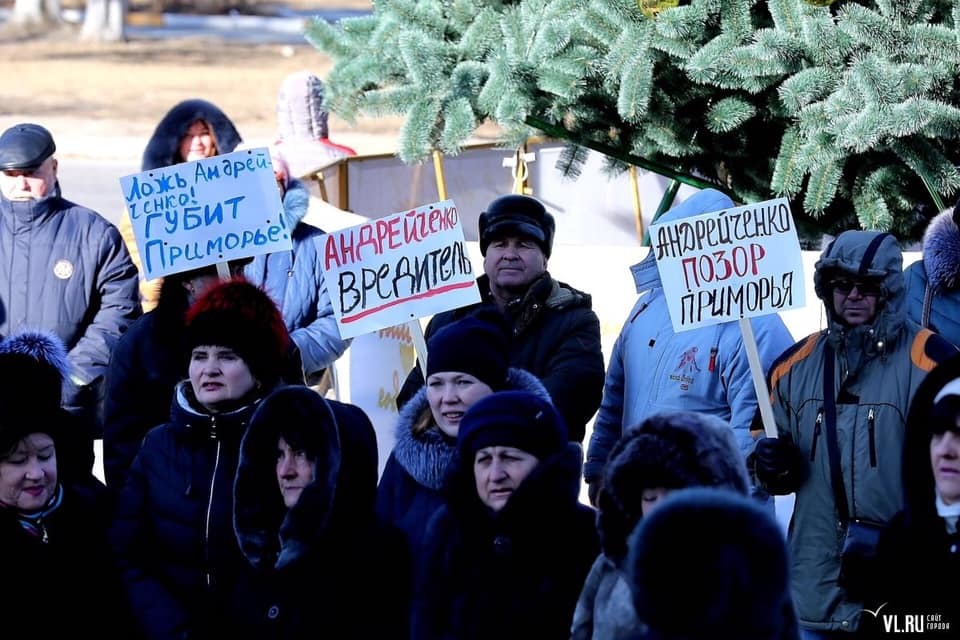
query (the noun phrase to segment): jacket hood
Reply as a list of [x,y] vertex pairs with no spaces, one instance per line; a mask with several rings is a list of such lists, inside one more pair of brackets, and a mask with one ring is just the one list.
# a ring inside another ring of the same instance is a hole
[[628,537],[641,519],[643,490],[662,487],[674,490],[695,486],[725,488],[748,496],[750,484],[745,463],[730,424],[714,416],[687,411],[671,411],[656,414],[625,430],[625,434],[612,449],[605,468],[598,510],[598,528],[604,553],[617,561],[626,554]]
[[927,275],[929,284],[938,292],[956,289],[960,288],[960,229],[954,219],[952,209],[939,214],[932,219],[924,233],[923,242],[923,265]]
[[[413,427],[423,413],[430,410],[426,394],[428,388],[424,386],[401,408],[395,433],[394,458],[407,473],[422,486],[438,491],[442,488],[445,475],[456,452],[456,441],[449,438],[434,426],[416,434],[413,431]],[[509,368],[505,390],[525,390],[549,401],[549,393],[537,377],[523,369]]]
[[[254,413],[242,442],[234,492],[234,526],[242,553],[254,568],[281,568],[296,562],[313,550],[336,548],[335,541],[360,530],[372,522],[378,467],[376,437],[371,421],[359,407],[326,399],[310,389],[302,386],[288,386],[276,390],[263,401]],[[288,428],[314,432],[309,435],[317,444],[316,477],[303,491],[296,505],[287,510],[281,496],[276,475],[276,447],[281,431]]]
[[168,166],[182,162],[178,157],[178,152],[180,140],[191,125],[198,120],[206,121],[212,129],[215,136],[218,155],[233,152],[242,139],[233,122],[219,107],[205,100],[199,99],[189,99],[179,103],[169,110],[157,126],[146,146],[142,159],[141,172]]
[[[824,304],[833,340],[840,340],[848,334],[854,341],[847,340],[847,350],[861,348],[869,355],[876,349],[890,346],[905,322],[904,308],[905,288],[902,267],[902,253],[896,239],[892,234],[884,232],[852,230],[843,232],[828,245],[815,265],[814,281],[815,291]],[[872,322],[851,329],[839,321],[834,311],[829,281],[840,272],[852,277],[868,277],[881,279],[881,294],[878,299],[876,316]]]
[[[728,209],[736,206],[730,197],[716,189],[704,189],[690,196],[680,204],[672,208],[660,216],[656,223],[671,222],[712,212]],[[638,293],[644,290],[660,285],[660,278],[657,270],[654,251],[650,250],[643,260],[631,267]]]

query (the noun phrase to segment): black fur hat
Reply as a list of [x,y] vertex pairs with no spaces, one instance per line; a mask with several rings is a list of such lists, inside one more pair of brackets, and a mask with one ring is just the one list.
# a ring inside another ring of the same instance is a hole
[[630,539],[626,569],[640,626],[638,637],[645,640],[712,640],[716,638],[735,638],[739,640],[795,640],[798,636],[798,625],[790,594],[788,553],[784,536],[777,522],[755,500],[726,489],[692,488],[678,491],[670,495],[640,522]]
[[479,233],[481,254],[485,255],[488,246],[495,238],[513,234],[532,238],[540,247],[547,258],[550,258],[555,230],[555,222],[553,217],[539,200],[530,196],[512,194],[499,197],[490,203],[485,211],[479,216]]
[[729,424],[713,416],[687,411],[670,411],[653,415],[630,429],[612,449],[604,469],[603,486],[598,502],[598,527],[604,552],[615,559],[625,555],[627,538],[641,518],[642,495],[644,490],[660,487],[673,490],[691,487],[723,487],[747,496],[750,485],[744,460]]
[[60,339],[54,333],[30,330],[13,334],[0,342],[0,453],[6,451],[29,433],[43,431],[56,438],[64,420],[61,404],[63,379],[68,375],[69,367],[66,348]]

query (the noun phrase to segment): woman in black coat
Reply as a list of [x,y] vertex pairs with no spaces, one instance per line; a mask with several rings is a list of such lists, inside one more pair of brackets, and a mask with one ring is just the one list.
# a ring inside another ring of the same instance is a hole
[[176,386],[169,421],[149,431],[133,462],[114,515],[111,538],[135,621],[144,636],[155,639],[220,637],[223,601],[243,563],[232,524],[233,487],[241,441],[249,418],[261,398],[278,384],[290,341],[277,307],[263,291],[241,278],[213,286],[191,306],[186,317],[186,344],[190,352],[189,379]]
[[10,336],[0,346],[0,545],[5,588],[0,603],[4,637],[15,638],[41,636],[53,617],[75,637],[124,638],[127,628],[119,582],[108,543],[104,488],[90,473],[70,465],[70,432],[81,427],[75,418],[60,408],[62,377],[68,366],[65,347],[52,333],[26,332]]
[[[877,564],[866,575],[862,586],[866,593],[865,606],[873,612],[882,606],[876,615],[862,614],[860,628],[862,637],[873,637],[886,632],[882,617],[898,615],[901,629],[906,625],[906,616],[922,615],[924,636],[942,634],[954,637],[960,630],[960,591],[955,576],[960,575],[960,423],[960,356],[955,356],[934,368],[918,387],[909,409],[902,462],[905,507],[892,520],[880,537]],[[934,579],[937,573],[947,579]],[[949,632],[942,626],[949,623]]]
[[356,406],[328,400],[307,387],[288,386],[272,392],[255,411],[243,441],[235,486],[234,522],[239,544],[248,566],[236,582],[228,618],[236,627],[225,631],[224,636],[263,639],[312,636],[348,639],[405,637],[409,567],[406,551],[399,536],[376,523],[373,506],[377,476],[377,447],[374,429],[366,414]]
[[458,458],[449,478],[447,503],[431,518],[424,543],[424,562],[418,569],[411,633],[414,640],[445,639],[567,639],[578,594],[599,548],[594,511],[578,502],[582,455],[579,445],[569,443],[562,419],[550,403],[526,391],[505,391],[488,395],[472,406],[462,419],[458,435]]

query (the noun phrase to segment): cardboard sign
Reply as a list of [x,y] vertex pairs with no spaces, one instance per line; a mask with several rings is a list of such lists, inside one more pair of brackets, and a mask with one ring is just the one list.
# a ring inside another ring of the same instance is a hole
[[451,199],[393,214],[328,234],[324,239],[323,264],[329,293],[342,337],[347,338],[405,323],[411,320],[481,301],[456,206]]
[[765,315],[804,306],[804,272],[798,237],[787,200],[781,198],[658,224],[651,226],[651,244],[665,293],[674,330],[679,332],[707,325]]
[[221,262],[293,248],[268,150],[257,148],[179,164],[121,177],[120,183],[132,224],[146,279],[189,270]]

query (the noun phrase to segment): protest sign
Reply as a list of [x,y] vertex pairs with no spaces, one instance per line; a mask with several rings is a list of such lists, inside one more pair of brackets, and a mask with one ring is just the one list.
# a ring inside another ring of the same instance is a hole
[[121,177],[120,182],[143,265],[144,277],[149,279],[249,256],[292,249],[290,222],[285,219],[268,149],[257,148],[179,164]]
[[328,289],[342,338],[346,338],[409,322],[414,319],[477,302],[480,298],[457,209],[452,199],[393,214],[328,234],[324,241],[323,264]]
[[798,237],[787,200],[780,198],[653,225],[650,230],[652,250],[655,256],[674,330],[680,332],[707,325],[770,314],[804,306],[803,265]]

